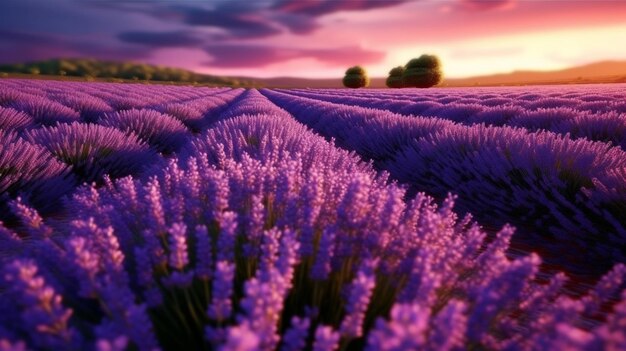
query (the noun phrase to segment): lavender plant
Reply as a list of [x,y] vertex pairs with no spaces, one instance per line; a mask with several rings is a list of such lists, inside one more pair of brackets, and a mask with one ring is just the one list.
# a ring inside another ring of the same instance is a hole
[[[474,212],[483,221],[499,227],[507,222],[526,227],[525,234],[546,233],[538,244],[550,252],[560,252],[565,238],[572,244],[571,251],[576,253],[565,263],[575,263],[580,254],[589,255],[605,263],[594,266],[602,270],[616,262],[621,261],[626,253],[620,250],[626,237],[626,225],[619,215],[624,207],[625,196],[622,173],[614,173],[626,157],[622,150],[603,143],[591,143],[582,139],[572,139],[552,133],[531,133],[518,129],[496,127],[447,125],[436,119],[436,123],[430,124],[424,118],[407,118],[358,107],[350,107],[264,90],[264,94],[293,113],[296,118],[326,136],[336,138],[341,146],[375,160],[381,169],[388,170],[395,179],[412,186],[413,191],[425,191],[443,198],[452,188],[460,195],[462,210]],[[548,238],[558,237],[555,247],[551,247]],[[393,121],[403,127],[399,128],[387,121]],[[423,128],[428,124],[435,128]],[[378,138],[367,138],[373,134]]]
[[100,180],[103,175],[108,174],[112,179],[132,174],[138,174],[143,168],[158,161],[156,153],[146,144],[134,135],[127,135],[117,129],[93,124],[76,123],[70,124],[61,124],[54,127],[46,127],[29,131],[25,135],[25,139],[34,144],[41,145],[62,161],[72,166],[72,171],[84,181],[90,182]]
[[145,109],[140,110],[133,109],[116,112],[112,114],[107,114],[98,120],[98,124],[105,126],[117,128],[127,133],[133,133],[156,149],[161,152],[170,153],[175,151],[185,143],[189,130],[180,122],[172,117],[153,110]]
[[80,120],[80,114],[74,110],[44,97],[35,97],[24,100],[19,100],[12,103],[8,106],[10,107],[23,112],[32,117],[35,123],[45,126],[50,126],[59,123],[69,123]]
[[3,213],[2,217],[6,217],[6,203],[7,199],[21,195],[34,205],[43,210],[52,209],[62,195],[66,194],[74,187],[76,182],[71,173],[71,168],[56,159],[45,149],[27,142],[21,138],[14,132],[0,131],[0,197],[2,201]]
[[[612,294],[592,292],[584,299],[575,300],[535,282],[540,262],[537,255],[511,261],[504,254],[513,230],[506,227],[490,245],[485,242],[485,234],[469,220],[457,220],[452,197],[438,207],[424,194],[405,204],[403,190],[380,179],[369,168],[355,169],[358,159],[334,147],[292,121],[276,116],[245,116],[217,123],[209,132],[231,135],[243,124],[268,141],[280,135],[290,135],[291,144],[272,144],[254,154],[222,151],[218,162],[207,156],[205,149],[228,150],[217,142],[204,149],[197,145],[184,160],[172,159],[167,167],[146,180],[126,178],[106,183],[100,190],[86,185],[66,204],[73,218],[70,226],[53,226],[62,244],[46,241],[55,248],[55,261],[37,257],[34,249],[22,243],[21,259],[4,259],[7,273],[25,264],[46,282],[53,282],[60,311],[49,319],[56,329],[35,328],[7,323],[15,318],[27,318],[41,300],[37,298],[23,304],[3,307],[2,337],[6,342],[44,348],[107,345],[135,346],[140,350],[194,348],[269,350],[303,345],[323,350],[364,348],[393,349],[394,345],[430,345],[444,349],[471,347],[531,349],[538,344],[529,340],[557,343],[565,333],[584,335],[582,348],[608,341],[610,322],[594,328],[580,327],[584,312],[568,313],[574,303],[594,309]],[[625,267],[619,265],[594,291],[621,290]],[[328,274],[323,278],[312,270],[322,247],[331,248]],[[5,274],[1,284],[23,294],[29,288],[15,284],[15,275]],[[320,245],[322,233],[332,231],[332,245]],[[393,322],[409,327],[406,321],[420,321],[404,334]],[[288,323],[302,318],[309,322],[296,331]],[[456,332],[454,339],[443,338],[445,327]],[[312,189],[318,189],[315,201],[308,200]],[[347,160],[328,166],[328,159]],[[282,152],[283,158],[262,155]],[[564,316],[556,321],[547,317],[553,315]],[[555,293],[561,303],[552,303]]]
[[10,108],[6,108],[0,107],[0,129],[6,131],[10,130],[19,131],[33,126],[34,124],[33,118],[28,115],[24,113]]

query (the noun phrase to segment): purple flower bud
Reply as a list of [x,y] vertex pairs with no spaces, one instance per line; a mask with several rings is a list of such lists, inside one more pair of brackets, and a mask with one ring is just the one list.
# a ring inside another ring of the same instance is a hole
[[95,349],[98,351],[123,351],[127,349],[128,339],[122,336],[112,340],[99,339],[96,343]]
[[354,338],[361,337],[363,333],[362,325],[365,318],[366,311],[368,307],[376,282],[375,270],[376,262],[365,258],[350,287],[349,297],[346,306],[346,314],[341,324],[340,329],[341,335],[350,338]]
[[331,271],[331,260],[333,256],[335,247],[335,228],[331,227],[324,230],[320,238],[319,247],[316,254],[315,261],[311,269],[311,278],[315,280],[323,280],[327,279]]
[[75,330],[68,326],[73,311],[62,306],[62,296],[56,293],[54,289],[47,285],[43,278],[37,274],[38,268],[33,260],[16,260],[5,266],[2,278],[8,289],[5,293],[7,298],[11,299],[21,311],[16,321],[21,329],[29,336],[36,347],[54,349],[70,349],[77,336]]
[[315,340],[313,346],[313,351],[333,351],[337,350],[340,338],[340,334],[334,331],[332,327],[329,326],[319,325],[316,330],[315,335]]
[[66,243],[66,249],[69,260],[76,266],[75,274],[79,281],[80,286],[79,295],[86,297],[90,297],[94,295],[98,288],[98,282],[96,281],[96,277],[101,270],[100,267],[100,258],[93,249],[91,243],[85,237],[76,237],[69,239]]
[[282,338],[282,343],[280,351],[299,351],[303,350],[306,345],[306,341],[309,333],[310,322],[309,318],[301,318],[294,316],[291,320],[291,327],[287,330]]
[[222,321],[229,318],[232,312],[232,304],[231,297],[233,289],[235,270],[235,264],[225,261],[217,261],[216,268],[212,286],[212,301],[207,310],[207,314],[210,318],[218,321]]
[[170,246],[169,249],[170,253],[169,260],[169,266],[182,271],[189,262],[188,258],[186,236],[187,232],[187,228],[185,224],[181,223],[175,223],[170,227],[169,234],[170,232],[169,241]]
[[233,212],[226,212],[222,214],[220,221],[220,231],[217,242],[217,261],[234,261],[234,251],[237,232],[237,215]]
[[256,277],[245,282],[245,295],[240,304],[244,314],[238,317],[239,323],[244,323],[250,326],[260,338],[260,345],[262,350],[271,350],[275,349],[279,340],[278,329],[278,325],[284,305],[284,300],[286,297],[289,287],[288,283],[279,271],[272,267],[269,271],[258,272]]
[[33,238],[41,239],[49,237],[52,233],[52,228],[48,227],[44,222],[43,219],[37,211],[24,203],[19,196],[15,201],[11,201],[9,205],[14,214],[19,218],[26,233]]
[[279,239],[281,232],[275,228],[273,228],[264,232],[262,239],[261,250],[260,265],[259,270],[262,272],[267,272],[274,267],[278,258],[279,243]]
[[395,304],[392,308],[389,323],[379,318],[376,323],[375,329],[370,332],[368,339],[367,350],[395,351],[424,349],[425,344],[425,334],[427,329],[430,316],[430,311],[426,308],[422,307],[418,304]]
[[146,186],[147,191],[146,198],[149,208],[149,212],[147,217],[148,221],[148,225],[155,233],[159,234],[164,233],[166,229],[165,216],[163,208],[162,198],[160,192],[160,188],[158,183],[156,179],[152,179]]
[[300,244],[296,237],[296,232],[292,230],[287,229],[282,232],[280,239],[280,243],[278,260],[276,263],[276,267],[281,274],[283,275],[290,286],[293,277],[295,265],[299,263],[300,259],[299,254],[299,250]]
[[431,333],[426,348],[434,350],[439,350],[443,351],[452,350],[463,348],[467,326],[467,319],[464,314],[466,307],[463,302],[452,300],[436,315],[434,319]]
[[213,275],[213,254],[211,242],[208,232],[207,227],[203,225],[198,225],[195,232],[196,246],[196,259],[195,272],[197,277],[203,280],[209,280]]
[[259,347],[261,341],[259,337],[256,332],[251,329],[247,324],[242,324],[244,325],[234,326],[229,328],[225,344],[218,350],[223,351],[254,351],[261,350]]

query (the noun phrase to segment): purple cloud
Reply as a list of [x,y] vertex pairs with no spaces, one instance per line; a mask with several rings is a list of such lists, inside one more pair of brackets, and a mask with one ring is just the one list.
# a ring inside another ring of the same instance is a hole
[[215,45],[205,49],[214,59],[206,65],[218,68],[253,68],[266,66],[295,59],[302,59],[311,58],[326,64],[333,65],[369,64],[379,62],[383,60],[386,55],[382,52],[368,50],[358,47],[344,47],[332,49],[307,49],[276,47],[259,45]]
[[52,35],[4,30],[0,30],[0,63],[17,63],[58,58],[94,58],[114,60],[142,60],[150,57],[150,51],[132,46],[109,45],[97,42],[69,40]]
[[261,14],[247,10],[243,10],[233,9],[229,7],[225,8],[218,8],[214,10],[208,10],[200,8],[191,7],[177,8],[183,16],[184,23],[194,26],[205,26],[223,29],[227,32],[227,37],[244,39],[259,38],[267,37],[279,34],[283,31]]
[[126,43],[135,44],[139,44],[154,48],[171,47],[196,47],[204,43],[204,40],[194,33],[189,31],[156,32],[146,32],[139,31],[135,32],[124,32],[117,35],[117,38]]
[[352,0],[348,1],[326,0],[311,0],[307,1],[299,0],[282,0],[277,2],[273,9],[279,12],[287,13],[302,14],[314,17],[320,16],[342,11],[359,11],[396,6],[408,2],[408,0]]
[[192,26],[217,28],[224,31],[223,39],[251,39],[271,37],[287,31],[296,34],[308,34],[319,28],[318,17],[342,11],[359,11],[396,6],[405,3],[410,0],[352,0],[348,1],[326,0],[286,0],[274,2],[254,2],[250,1],[220,2],[215,6],[207,8],[206,4],[195,4],[191,2],[183,2],[179,5],[172,5],[168,3],[160,3],[147,5],[143,3],[99,3],[95,5],[117,11],[142,13],[167,22],[177,22]]

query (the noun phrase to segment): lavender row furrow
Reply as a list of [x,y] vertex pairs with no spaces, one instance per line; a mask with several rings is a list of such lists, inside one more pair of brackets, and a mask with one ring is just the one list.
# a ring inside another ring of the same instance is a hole
[[405,203],[403,189],[388,182],[354,154],[341,150],[290,118],[287,113],[252,91],[233,104],[243,115],[225,115],[186,147],[180,158],[171,158],[167,166],[143,180],[128,177],[106,183],[103,187],[84,186],[67,204],[71,217],[61,225],[50,225],[20,203],[13,203],[24,226],[19,234],[0,227],[3,241],[14,249],[12,257],[0,257],[3,273],[0,277],[0,338],[3,346],[44,349],[136,348],[140,350],[169,349],[231,349],[260,350],[346,347],[389,351],[400,345],[415,349],[455,350],[469,347],[491,349],[591,349],[615,347],[625,333],[620,329],[626,304],[625,294],[605,320],[588,323],[623,287],[626,267],[618,265],[584,297],[576,299],[559,292],[566,279],[559,274],[546,285],[537,282],[540,259],[535,255],[509,261],[504,254],[514,230],[506,226],[487,244],[486,236],[470,218],[459,219],[453,211],[454,199],[450,196],[439,207],[423,193]]
[[346,96],[331,92],[314,93],[306,91],[288,91],[293,95],[321,100],[340,104],[378,109],[409,116],[438,117],[467,125],[482,124],[501,126],[519,127],[531,131],[546,130],[562,134],[568,134],[572,137],[612,143],[626,150],[626,109],[621,109],[609,100],[589,103],[572,98],[545,98],[532,101],[493,98],[484,100],[476,99],[466,99],[462,102],[452,101],[423,100],[418,102],[401,99],[397,96],[390,98],[382,98],[378,95],[364,96]]
[[[52,126],[59,122],[64,123],[70,123],[75,121],[93,123],[107,113],[112,113],[119,110],[140,109],[154,109],[160,112],[170,112],[188,126],[199,130],[205,126],[199,120],[215,108],[214,102],[219,101],[220,95],[232,93],[233,89],[213,88],[159,87],[144,85],[137,86],[105,83],[98,84],[90,83],[28,82],[9,80],[3,80],[0,85],[0,106],[16,110],[29,115],[33,119],[31,127],[42,125],[47,126]],[[234,90],[240,92],[241,88]]]
[[[6,107],[0,107],[0,129],[3,145],[0,149],[0,195],[2,205],[0,218],[5,220],[13,218],[5,204],[9,199],[18,197],[46,213],[59,211],[59,200],[82,182],[101,182],[105,174],[112,178],[139,174],[145,169],[163,163],[160,152],[170,153],[178,150],[191,139],[190,129],[176,118],[150,109],[115,111],[111,109],[101,111],[101,116],[86,124],[82,115],[74,114],[75,119],[57,119],[54,110],[41,105],[36,118],[25,112]],[[209,121],[224,110],[230,101],[242,93],[242,89],[217,89],[213,95],[211,90],[202,89],[202,94],[187,96],[187,101],[201,112],[201,123],[193,125],[204,129]],[[73,89],[82,88],[93,91],[92,86],[84,83],[80,84],[39,83],[41,87],[30,82],[26,85],[36,86],[43,92],[51,93],[51,87],[69,94]],[[11,105],[16,101],[29,102],[20,98],[21,91],[9,89],[12,81],[2,81],[0,85],[0,103]],[[49,99],[53,106],[61,106],[61,111],[68,108]],[[33,97],[31,101],[38,101],[46,96]],[[158,91],[151,87],[147,92]],[[34,93],[34,88],[29,91]]]
[[470,126],[437,122],[430,119],[417,117],[412,119],[376,110],[329,103],[268,90],[262,90],[270,99],[290,112],[300,121],[329,138],[335,138],[340,146],[374,160],[379,168],[389,171],[393,178],[408,185],[415,191],[425,191],[438,197],[444,197],[449,191],[458,194],[460,208],[476,215],[482,223],[498,226],[508,222],[520,227],[536,247],[542,247],[556,254],[566,245],[571,249],[573,263],[581,254],[599,261],[596,267],[604,267],[613,262],[621,262],[626,256],[626,221],[622,214],[626,206],[625,152],[603,143],[596,143],[547,132],[534,133],[506,127]]

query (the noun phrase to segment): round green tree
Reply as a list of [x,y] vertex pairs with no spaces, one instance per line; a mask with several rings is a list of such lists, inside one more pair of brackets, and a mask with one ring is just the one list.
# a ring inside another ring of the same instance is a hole
[[403,74],[405,70],[406,69],[402,66],[397,66],[389,71],[389,75],[386,81],[386,83],[387,87],[392,88],[400,88],[404,87],[403,78]]
[[348,88],[358,88],[365,87],[369,86],[370,81],[364,68],[360,66],[353,66],[346,70],[345,75],[343,79],[343,85]]
[[428,88],[439,84],[442,80],[443,75],[442,73],[440,60],[437,56],[424,54],[417,58],[410,60],[406,65],[402,77],[403,84],[407,87]]

